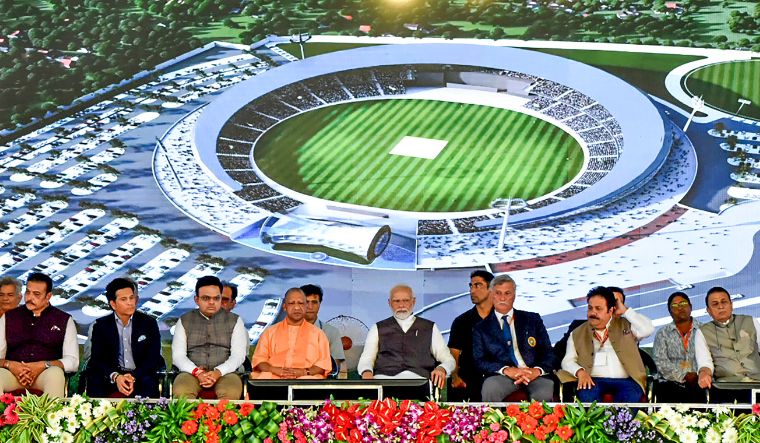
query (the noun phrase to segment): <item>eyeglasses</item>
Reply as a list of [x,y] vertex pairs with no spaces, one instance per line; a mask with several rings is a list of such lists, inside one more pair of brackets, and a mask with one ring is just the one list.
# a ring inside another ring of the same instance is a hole
[[221,298],[220,296],[213,297],[203,295],[205,296],[199,296],[199,299],[204,302],[208,302],[213,301],[218,302],[222,299]]
[[685,307],[690,306],[690,303],[686,301],[682,301],[682,302],[673,303],[669,306],[674,309],[684,308]]

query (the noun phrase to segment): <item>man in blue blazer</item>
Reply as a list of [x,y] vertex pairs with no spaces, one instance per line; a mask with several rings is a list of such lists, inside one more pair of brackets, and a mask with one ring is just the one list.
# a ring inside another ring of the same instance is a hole
[[503,273],[492,280],[489,289],[494,308],[490,315],[473,328],[473,354],[476,366],[485,378],[482,388],[482,402],[500,402],[518,389],[525,389],[532,400],[549,401],[553,398],[554,381],[545,375],[551,374],[557,364],[548,334],[539,315],[532,312],[515,310],[513,306],[516,294],[516,282],[509,276]]
[[95,321],[92,330],[91,340],[92,352],[87,368],[87,393],[92,397],[158,397],[158,370],[165,365],[161,352],[160,334],[156,320],[152,317],[136,310],[138,298],[136,283],[125,278],[117,278],[106,286],[106,297],[114,312]]

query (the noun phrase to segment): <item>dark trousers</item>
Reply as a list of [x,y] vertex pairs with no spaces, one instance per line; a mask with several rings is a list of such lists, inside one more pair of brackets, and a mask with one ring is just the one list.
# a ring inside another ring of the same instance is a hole
[[[87,394],[91,397],[99,397],[103,398],[112,397],[124,397],[118,390],[116,384],[111,383],[106,377],[88,377],[87,382]],[[138,396],[148,398],[159,398],[159,381],[157,375],[150,375],[140,378],[136,378],[132,397]]]
[[657,403],[706,403],[707,399],[705,390],[699,387],[697,383],[679,383],[671,381],[657,381],[655,385],[655,394]]
[[613,378],[593,377],[594,386],[589,389],[581,389],[576,392],[577,398],[582,402],[592,402],[594,401],[601,402],[604,394],[610,394],[614,403],[636,403],[641,402],[643,394],[642,387],[631,378],[621,379]]
[[471,380],[464,380],[468,387],[464,388],[454,388],[449,384],[447,391],[447,402],[480,402],[481,400],[482,379],[478,379]]

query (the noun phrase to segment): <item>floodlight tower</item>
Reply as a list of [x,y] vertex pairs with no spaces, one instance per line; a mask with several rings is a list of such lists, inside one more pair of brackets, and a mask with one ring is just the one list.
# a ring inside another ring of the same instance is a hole
[[683,129],[684,134],[686,132],[696,113],[702,110],[704,106],[704,101],[701,95],[698,97],[694,96],[691,98],[692,111]]
[[503,218],[502,226],[500,232],[497,247],[499,251],[503,250],[504,246],[510,211],[513,207],[521,209],[528,205],[523,199],[515,198],[500,198],[495,200],[490,203],[490,206],[501,211]]
[[740,105],[735,114],[737,117],[741,109],[746,105],[750,105],[751,103],[751,101],[741,98],[736,101],[740,104]]
[[307,32],[299,32],[298,34],[292,35],[290,41],[293,43],[298,43],[300,47],[301,53],[301,60],[305,59],[304,44],[312,38],[311,34]]

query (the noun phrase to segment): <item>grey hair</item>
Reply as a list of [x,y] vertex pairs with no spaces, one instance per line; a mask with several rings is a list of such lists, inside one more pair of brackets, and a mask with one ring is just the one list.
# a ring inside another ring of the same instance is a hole
[[409,285],[405,284],[397,284],[390,289],[389,296],[389,300],[393,293],[394,293],[401,290],[408,291],[413,299],[415,299],[416,298],[415,294],[413,290]]
[[495,286],[507,283],[510,283],[514,285],[514,286],[516,290],[517,285],[515,281],[512,277],[507,274],[501,274],[494,277],[494,279],[490,282],[489,287],[489,289],[493,289]]
[[21,281],[17,279],[12,277],[7,276],[5,277],[0,278],[0,286],[11,285],[15,286],[15,292],[17,296],[21,296],[22,283]]

